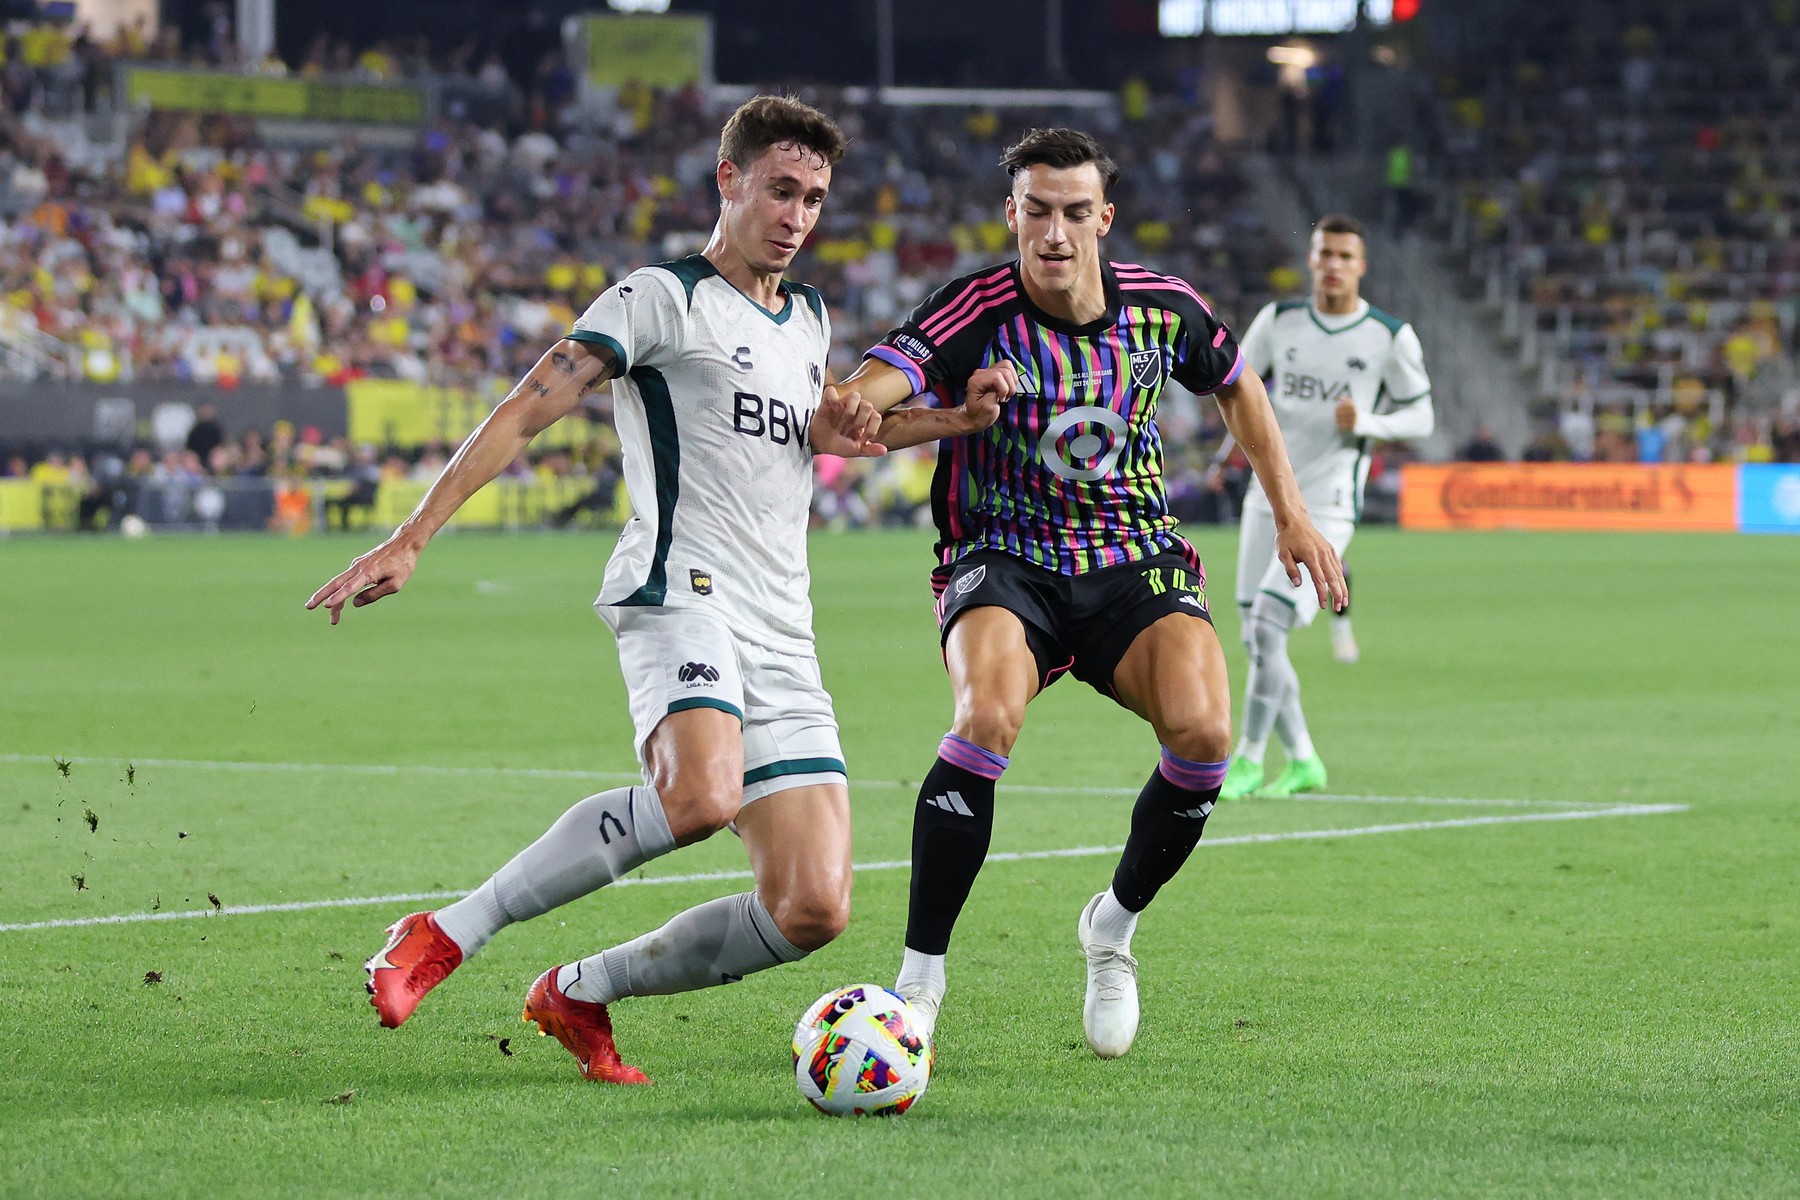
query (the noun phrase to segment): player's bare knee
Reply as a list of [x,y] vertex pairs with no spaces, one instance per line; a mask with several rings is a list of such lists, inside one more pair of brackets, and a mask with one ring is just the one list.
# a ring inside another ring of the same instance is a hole
[[735,819],[742,806],[742,781],[700,774],[688,775],[674,773],[666,779],[659,775],[654,781],[672,834],[679,846],[703,840],[724,829]]
[[770,908],[776,926],[786,940],[799,949],[810,952],[820,949],[841,935],[847,927],[850,908],[849,897],[834,895],[825,891],[807,891],[779,898]]
[[1025,714],[1024,704],[1014,705],[971,697],[969,702],[958,704],[952,731],[956,736],[1001,756],[1009,756],[1022,728]]
[[1182,715],[1166,723],[1165,727],[1158,730],[1159,740],[1174,755],[1192,762],[1220,762],[1228,756],[1231,742],[1231,720],[1228,712],[1196,713]]

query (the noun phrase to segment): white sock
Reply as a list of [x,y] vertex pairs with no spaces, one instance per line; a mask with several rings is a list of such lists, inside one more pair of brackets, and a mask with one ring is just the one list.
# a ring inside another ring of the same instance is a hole
[[895,989],[904,993],[908,987],[921,987],[931,993],[941,997],[946,989],[945,955],[935,955],[917,951],[909,947],[904,950],[903,959]]
[[1090,932],[1096,942],[1128,949],[1137,924],[1139,914],[1127,909],[1117,900],[1110,886],[1099,898],[1090,919]]
[[1333,614],[1332,619],[1335,628],[1343,630],[1348,630],[1352,628],[1350,615]]
[[470,895],[433,913],[438,926],[471,958],[505,925],[532,918],[598,889],[648,861],[674,849],[675,842],[655,789],[636,785],[589,796],[570,807],[542,836],[515,856]]
[[1265,599],[1254,607],[1252,621],[1252,658],[1246,687],[1245,714],[1238,752],[1239,756],[1260,764],[1266,752],[1267,741],[1289,690],[1297,690],[1298,681],[1287,652],[1288,631],[1294,612],[1279,602]]
[[1274,728],[1277,736],[1287,750],[1290,760],[1308,759],[1314,756],[1316,752],[1300,703],[1300,689],[1296,673],[1293,685],[1283,700],[1278,712]]
[[679,913],[661,928],[561,969],[557,987],[572,999],[609,1004],[629,996],[668,995],[736,982],[748,975],[807,955],[784,938],[761,899],[753,892],[716,899]]

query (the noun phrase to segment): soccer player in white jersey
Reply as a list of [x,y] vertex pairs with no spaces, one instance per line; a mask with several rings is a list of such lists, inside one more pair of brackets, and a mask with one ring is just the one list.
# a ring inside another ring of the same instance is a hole
[[[1370,305],[1359,293],[1367,266],[1361,226],[1354,218],[1335,213],[1320,220],[1312,233],[1308,260],[1312,284],[1311,300],[1270,303],[1259,312],[1241,341],[1247,364],[1264,378],[1308,513],[1342,556],[1354,534],[1369,468],[1368,442],[1422,438],[1433,432],[1434,412],[1419,339],[1412,326]],[[1291,630],[1309,625],[1318,611],[1290,582],[1276,554],[1276,522],[1260,481],[1253,481],[1242,508],[1236,598],[1250,661],[1240,738],[1221,790],[1221,800],[1256,794],[1282,796],[1324,788],[1328,771],[1311,740],[1300,702],[1300,685],[1287,648]],[[1271,731],[1279,737],[1290,759],[1281,774],[1265,787],[1263,760]]]
[[[729,982],[805,955],[836,938],[848,920],[851,875],[849,803],[837,727],[814,653],[806,548],[813,454],[873,455],[880,418],[866,401],[823,384],[831,335],[819,293],[783,275],[818,218],[845,137],[825,115],[793,99],[762,96],[745,103],[723,127],[716,176],[722,207],[705,253],[637,270],[602,294],[460,449],[414,513],[386,540],[312,595],[306,607],[364,606],[401,589],[429,539],[462,504],[592,388],[611,379],[633,514],[608,564],[596,608],[616,637],[645,783],[584,798],[470,895],[434,913],[414,913],[391,925],[386,945],[367,963],[368,989],[383,1026],[399,1027],[428,992],[504,927],[587,895],[651,859],[732,825],[748,852],[756,887],[685,910],[659,929],[596,955],[546,970],[529,988],[523,1016],[573,1052],[588,1080],[648,1082],[616,1049],[607,1005],[628,996],[675,993]],[[992,421],[999,402],[990,396],[974,407]]]

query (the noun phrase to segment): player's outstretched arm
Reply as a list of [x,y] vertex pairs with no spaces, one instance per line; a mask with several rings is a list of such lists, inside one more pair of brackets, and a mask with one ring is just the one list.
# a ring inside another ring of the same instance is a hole
[[552,346],[506,398],[464,442],[416,508],[385,541],[354,560],[349,567],[314,593],[304,605],[308,610],[326,606],[335,626],[346,603],[361,607],[399,591],[411,575],[426,544],[468,498],[498,475],[539,433],[576,407],[582,397],[612,376],[617,362],[611,350],[565,339]]
[[945,409],[903,403],[913,397],[913,385],[905,374],[880,359],[866,358],[845,385],[856,387],[883,417],[874,440],[893,451],[948,437],[962,436],[986,429],[997,420],[1001,405],[1017,392],[1017,373],[1010,361],[979,369],[969,377],[963,404]]
[[1313,526],[1302,499],[1271,404],[1259,375],[1246,368],[1233,383],[1220,388],[1215,395],[1229,432],[1246,454],[1269,500],[1275,521],[1277,551],[1292,585],[1299,587],[1303,580],[1297,564],[1304,563],[1310,571],[1321,608],[1343,609],[1348,603],[1348,592],[1340,559],[1329,541]]

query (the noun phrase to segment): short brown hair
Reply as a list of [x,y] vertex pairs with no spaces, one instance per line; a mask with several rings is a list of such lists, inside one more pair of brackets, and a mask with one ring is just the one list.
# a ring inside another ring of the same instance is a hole
[[1331,213],[1321,218],[1314,227],[1315,232],[1329,234],[1345,234],[1354,235],[1366,242],[1362,223],[1355,218],[1343,213]]
[[823,157],[828,165],[835,165],[843,156],[848,140],[837,124],[817,109],[791,96],[759,95],[745,102],[729,118],[722,130],[718,152],[718,162],[730,161],[745,169],[769,147],[787,143],[798,145]]
[[1075,168],[1090,163],[1096,167],[1102,179],[1102,198],[1111,193],[1120,175],[1119,167],[1092,136],[1082,131],[1059,127],[1055,128],[1035,128],[1028,131],[1020,141],[1005,152],[999,163],[1014,179],[1021,172],[1034,165],[1045,165],[1059,169]]

